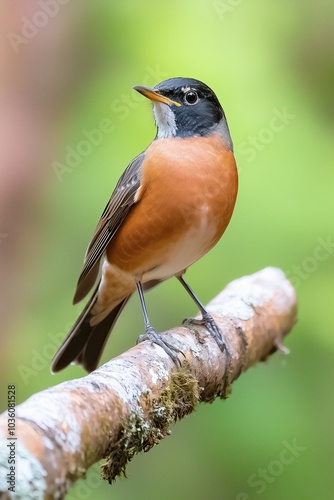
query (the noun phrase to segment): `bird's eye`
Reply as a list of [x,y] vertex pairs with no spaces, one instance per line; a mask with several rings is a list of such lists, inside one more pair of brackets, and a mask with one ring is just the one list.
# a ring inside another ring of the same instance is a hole
[[188,104],[193,105],[197,103],[198,99],[198,94],[194,91],[188,91],[185,95],[185,99]]

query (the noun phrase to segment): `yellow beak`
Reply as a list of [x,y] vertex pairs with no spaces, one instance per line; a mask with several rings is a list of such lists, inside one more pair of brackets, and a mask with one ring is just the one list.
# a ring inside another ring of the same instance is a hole
[[137,91],[152,101],[156,101],[169,105],[181,106],[181,104],[166,97],[159,93],[159,91],[148,87],[136,85],[132,88]]

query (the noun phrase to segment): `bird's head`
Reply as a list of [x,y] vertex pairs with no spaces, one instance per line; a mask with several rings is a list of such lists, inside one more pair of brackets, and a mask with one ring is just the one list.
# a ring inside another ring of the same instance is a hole
[[157,138],[162,138],[177,137],[182,138],[198,136],[206,136],[216,133],[220,133],[232,150],[232,144],[227,123],[223,109],[215,93],[204,83],[195,79],[178,77],[169,79],[160,83],[153,88],[141,86],[132,87],[153,102],[153,107],[155,120],[157,127]]

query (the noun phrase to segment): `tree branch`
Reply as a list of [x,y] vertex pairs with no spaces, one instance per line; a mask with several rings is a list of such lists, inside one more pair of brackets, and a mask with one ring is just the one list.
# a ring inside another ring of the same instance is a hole
[[[229,284],[208,306],[223,334],[230,354],[222,353],[204,327],[183,326],[172,329],[162,334],[167,341],[183,351],[184,357],[180,354],[181,367],[177,368],[161,348],[146,341],[105,364],[94,372],[82,378],[65,382],[34,395],[17,407],[16,469],[20,472],[16,477],[16,489],[28,498],[63,498],[69,486],[84,474],[92,464],[103,458],[102,475],[110,481],[125,471],[126,463],[138,452],[147,451],[167,435],[170,423],[192,412],[197,403],[211,401],[217,397],[225,398],[230,391],[230,384],[244,371],[256,363],[265,359],[278,348],[282,350],[281,341],[296,322],[296,297],[293,287],[280,269],[267,268],[255,274],[239,279]],[[5,478],[9,471],[7,460],[9,451],[7,436],[8,416],[6,411],[0,418],[0,492],[11,498]]]

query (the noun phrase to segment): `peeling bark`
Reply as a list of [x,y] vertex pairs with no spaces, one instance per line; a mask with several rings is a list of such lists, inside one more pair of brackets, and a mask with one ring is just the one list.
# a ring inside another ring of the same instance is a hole
[[137,453],[149,450],[169,433],[169,424],[190,413],[199,402],[211,402],[217,397],[225,398],[229,394],[231,384],[242,372],[280,348],[282,340],[296,322],[296,298],[294,289],[281,270],[267,268],[255,274],[238,279],[229,284],[208,306],[225,338],[229,353],[222,353],[204,327],[185,326],[174,328],[162,334],[167,341],[183,351],[184,355],[179,355],[181,367],[177,367],[161,348],[146,341],[110,361],[85,377],[63,383],[34,395],[17,407],[18,465],[19,475],[16,479],[16,490],[21,496],[9,496],[5,479],[8,466],[3,453],[7,443],[7,413],[0,415],[0,490],[1,498],[63,498],[70,485],[85,474],[86,470],[98,460],[105,459],[101,467],[103,477],[111,482],[118,475],[124,473],[127,462]]

